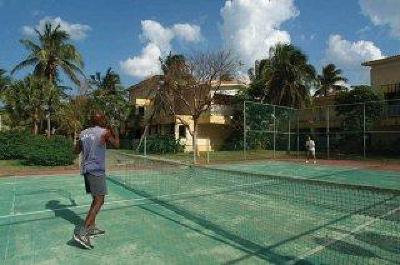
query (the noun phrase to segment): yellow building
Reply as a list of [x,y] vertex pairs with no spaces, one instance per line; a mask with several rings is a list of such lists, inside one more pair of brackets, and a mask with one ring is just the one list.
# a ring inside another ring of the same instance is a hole
[[[197,145],[199,151],[212,151],[220,149],[223,145],[226,138],[230,136],[231,130],[230,124],[233,117],[234,111],[232,104],[232,99],[239,91],[245,87],[244,83],[237,81],[223,81],[218,87],[218,91],[211,90],[207,93],[213,93],[214,100],[209,110],[203,113],[198,122]],[[192,141],[192,135],[182,121],[189,126],[190,130],[193,130],[193,118],[183,109],[177,112],[175,116],[165,113],[153,118],[151,123],[148,127],[148,135],[169,135],[180,141],[185,147],[185,151],[189,152],[193,150]],[[154,113],[156,92],[163,77],[161,76],[153,76],[129,88],[130,100],[135,107],[138,116],[142,117],[140,124],[142,134],[145,127],[149,120],[150,116]],[[193,95],[187,95],[188,101],[192,100]],[[180,105],[177,101],[175,104]]]
[[364,63],[361,65],[370,67],[370,79],[371,85],[382,90],[385,95],[385,98],[388,99],[400,98],[400,55],[395,55],[397,56],[393,56],[378,60],[370,61]]

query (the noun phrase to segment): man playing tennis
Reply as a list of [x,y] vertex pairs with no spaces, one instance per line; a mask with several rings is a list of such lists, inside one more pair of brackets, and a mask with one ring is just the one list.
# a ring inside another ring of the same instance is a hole
[[81,172],[84,177],[86,192],[91,194],[93,198],[90,208],[85,220],[84,224],[81,228],[74,231],[74,240],[84,247],[89,249],[93,247],[90,241],[90,236],[104,235],[105,231],[96,227],[96,217],[104,203],[104,199],[107,192],[105,169],[106,144],[109,143],[115,147],[119,146],[119,136],[113,132],[115,131],[111,128],[105,129],[106,121],[105,115],[97,111],[91,118],[91,127],[82,131],[79,137],[79,141],[76,147],[76,153],[82,153],[81,168]]
[[310,136],[307,136],[306,141],[306,151],[307,149],[306,163],[309,163],[309,159],[311,155],[312,156],[314,160],[314,164],[316,164],[315,146],[315,142],[312,140]]

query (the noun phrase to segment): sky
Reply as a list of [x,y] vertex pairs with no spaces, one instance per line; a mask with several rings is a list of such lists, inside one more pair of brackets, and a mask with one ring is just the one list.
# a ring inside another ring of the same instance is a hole
[[[360,64],[365,61],[379,59],[400,53],[400,0],[229,0],[84,0],[71,0],[67,1],[55,0],[0,0],[0,67],[9,71],[20,61],[26,57],[27,51],[19,44],[20,39],[35,38],[34,29],[41,30],[46,21],[57,24],[70,34],[71,40],[83,56],[85,64],[84,71],[88,75],[98,72],[104,72],[110,67],[120,74],[123,84],[128,86],[140,81],[150,75],[160,73],[159,58],[172,53],[190,54],[195,51],[208,51],[222,49],[230,49],[238,56],[243,64],[243,73],[253,66],[255,61],[268,57],[270,48],[278,43],[291,43],[300,48],[309,58],[310,63],[320,72],[323,65],[333,63],[343,70],[343,74],[349,79],[349,85],[369,84],[369,71]],[[16,74],[15,78],[23,77],[31,68]]]

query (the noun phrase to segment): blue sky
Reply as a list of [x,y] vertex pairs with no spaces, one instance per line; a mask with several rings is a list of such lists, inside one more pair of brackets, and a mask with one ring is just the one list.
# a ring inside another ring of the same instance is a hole
[[[177,53],[189,53],[195,50],[204,50],[228,48],[236,52],[248,69],[256,59],[268,56],[269,47],[278,42],[290,42],[301,48],[319,70],[324,63],[334,63],[343,69],[351,84],[369,83],[368,71],[359,65],[362,61],[376,59],[400,53],[400,17],[397,13],[400,8],[400,0],[338,0],[332,1],[310,0],[176,0],[172,1],[162,0],[71,0],[67,1],[47,0],[0,0],[0,33],[2,37],[0,44],[0,67],[9,70],[27,54],[18,41],[22,38],[32,38],[32,28],[40,28],[40,23],[48,20],[62,25],[71,35],[75,44],[84,57],[86,73],[103,72],[110,66],[120,73],[124,84],[130,85],[160,70],[157,61],[158,56],[164,56],[171,50]],[[26,72],[22,72],[15,77],[22,76]]]

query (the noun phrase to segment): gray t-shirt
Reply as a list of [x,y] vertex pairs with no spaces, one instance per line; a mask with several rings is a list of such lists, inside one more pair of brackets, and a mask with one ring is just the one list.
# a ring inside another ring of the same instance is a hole
[[103,136],[107,130],[103,128],[96,126],[87,129],[81,132],[80,137],[81,145],[82,147],[81,170],[83,174],[89,173],[96,176],[105,176],[105,158],[106,144],[101,141]]

